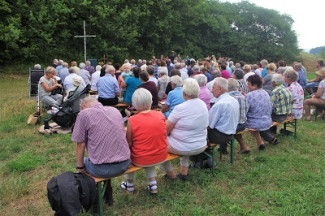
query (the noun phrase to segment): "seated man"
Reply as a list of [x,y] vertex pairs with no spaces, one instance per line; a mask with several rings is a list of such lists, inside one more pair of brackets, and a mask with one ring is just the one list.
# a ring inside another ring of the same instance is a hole
[[225,154],[227,154],[227,143],[232,139],[232,135],[237,133],[236,132],[239,116],[239,105],[238,101],[227,93],[228,89],[228,81],[224,78],[219,77],[215,79],[212,91],[213,95],[217,98],[215,104],[211,108],[209,112],[209,121],[208,136],[209,142],[215,143],[220,145],[220,151]]
[[105,69],[106,74],[98,80],[97,84],[98,94],[98,101],[100,102],[105,106],[116,105],[118,102],[118,97],[120,93],[120,89],[119,88],[118,83],[115,77],[115,68],[111,65],[107,65]]
[[[271,95],[272,107],[272,121],[279,122],[283,122],[291,112],[292,106],[292,97],[291,93],[283,84],[283,80],[281,75],[279,74],[274,74],[272,78],[272,85],[274,88]],[[274,126],[270,128],[271,132],[276,133],[277,126]]]
[[66,92],[67,94],[70,89],[74,88],[73,82],[73,78],[77,77],[82,79],[81,87],[86,87],[86,85],[84,81],[81,76],[80,76],[76,74],[76,69],[74,67],[70,67],[69,70],[69,75],[65,77],[63,84],[65,92]]
[[[120,113],[116,108],[110,107],[105,107],[94,98],[90,97],[85,97],[80,104],[81,110],[77,117],[72,136],[72,141],[77,142],[77,147],[76,154],[77,159],[76,168],[78,172],[82,172],[86,171],[92,175],[97,177],[106,178],[119,175],[126,171],[129,167],[130,163],[130,152],[126,137],[123,119]],[[86,148],[89,156],[84,158],[84,152]]]

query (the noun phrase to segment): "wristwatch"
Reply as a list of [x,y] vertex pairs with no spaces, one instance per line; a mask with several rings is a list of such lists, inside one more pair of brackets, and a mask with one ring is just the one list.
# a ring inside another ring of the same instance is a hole
[[86,167],[84,166],[80,167],[76,166],[77,171],[79,169],[84,169]]

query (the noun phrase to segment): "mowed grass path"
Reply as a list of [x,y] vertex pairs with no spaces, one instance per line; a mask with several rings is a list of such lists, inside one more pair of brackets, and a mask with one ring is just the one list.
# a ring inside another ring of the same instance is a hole
[[[144,172],[137,173],[135,188],[136,192],[132,195],[128,195],[119,189],[119,185],[123,178],[114,178],[113,183],[115,203],[112,207],[105,206],[106,215],[115,215],[325,215],[325,147],[324,130],[325,122],[320,120],[311,123],[300,120],[298,124],[298,136],[296,140],[292,137],[280,136],[280,144],[276,146],[268,146],[264,152],[257,151],[255,142],[249,134],[244,137],[252,151],[250,155],[243,155],[235,154],[235,164],[230,166],[228,157],[223,157],[223,161],[218,162],[218,171],[214,177],[209,170],[190,170],[191,179],[187,182],[172,182],[162,179],[163,172],[158,171],[158,181],[159,193],[156,197],[149,195],[145,189],[147,182]],[[51,178],[66,171],[74,171],[75,159],[75,145],[70,139],[72,135],[42,135],[37,132],[37,126],[27,125],[26,121],[29,115],[36,110],[36,99],[28,100],[27,76],[9,75],[0,75],[0,215],[54,215],[47,200],[46,184]],[[178,164],[175,160],[174,167],[178,170]]]

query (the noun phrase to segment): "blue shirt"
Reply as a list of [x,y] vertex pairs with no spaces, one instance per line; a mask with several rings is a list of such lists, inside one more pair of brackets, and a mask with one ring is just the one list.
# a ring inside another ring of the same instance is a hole
[[173,111],[174,107],[184,102],[185,101],[183,97],[182,87],[176,87],[174,90],[170,91],[167,97],[165,104],[169,106],[169,111],[165,112],[164,114],[166,118],[168,118],[169,114]]
[[132,100],[132,96],[134,92],[137,88],[138,86],[142,84],[143,83],[139,80],[140,79],[132,76],[128,78],[125,81],[126,85],[127,85],[125,94],[124,99],[124,101],[131,104]]
[[216,99],[216,102],[212,107],[209,112],[209,127],[213,129],[216,129],[221,132],[228,135],[235,134],[236,134],[237,125],[239,121],[239,105],[238,101],[227,93],[224,93]]
[[212,77],[210,73],[206,72],[205,75],[207,77],[207,81],[210,82],[212,79]]
[[297,72],[299,76],[298,82],[304,90],[305,87],[307,82],[306,78],[306,74],[305,73],[302,69],[298,71]]
[[106,73],[105,76],[101,77],[97,83],[98,97],[107,99],[110,98],[114,98],[116,97],[116,93],[118,93],[120,92],[117,80],[116,79],[116,78],[111,75]]
[[266,68],[268,67],[265,67],[262,71],[261,76],[264,78],[267,74],[267,69]]

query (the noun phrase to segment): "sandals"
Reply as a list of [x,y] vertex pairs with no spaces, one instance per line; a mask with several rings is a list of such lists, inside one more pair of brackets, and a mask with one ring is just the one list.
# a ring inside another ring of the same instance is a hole
[[155,181],[151,181],[147,187],[147,190],[152,194],[157,194],[158,191],[157,190],[158,186],[157,188],[157,182]]
[[120,186],[121,188],[125,190],[125,191],[130,193],[134,192],[134,185],[133,184],[131,185],[126,182],[122,182]]

